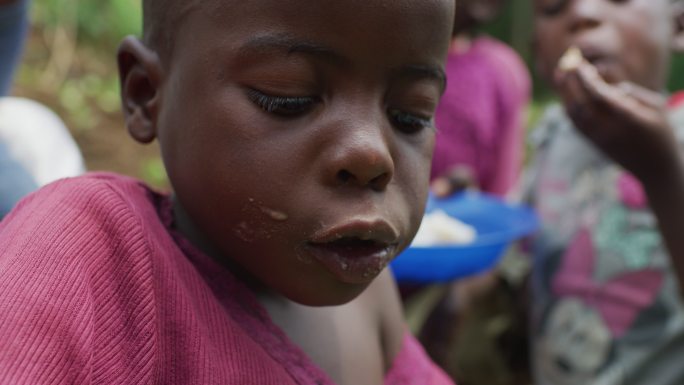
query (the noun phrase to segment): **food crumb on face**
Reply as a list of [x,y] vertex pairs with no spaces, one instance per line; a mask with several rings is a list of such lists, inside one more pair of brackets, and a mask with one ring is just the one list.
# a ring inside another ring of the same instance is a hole
[[289,216],[286,213],[272,209],[269,208],[261,205],[260,209],[263,213],[267,215],[272,219],[276,221],[284,221],[288,220]]

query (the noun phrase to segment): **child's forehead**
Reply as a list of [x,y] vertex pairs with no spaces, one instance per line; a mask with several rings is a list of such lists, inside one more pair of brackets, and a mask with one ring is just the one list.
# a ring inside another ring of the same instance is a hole
[[260,15],[265,14],[259,11],[267,11],[273,9],[283,9],[296,10],[297,12],[286,14],[290,17],[299,15],[303,17],[315,14],[327,14],[331,13],[352,15],[358,13],[360,8],[369,9],[374,8],[384,10],[384,15],[388,17],[399,12],[409,11],[415,13],[422,11],[428,11],[436,6],[441,7],[445,5],[454,6],[455,0],[328,0],[253,0],[246,2],[238,2],[234,0],[218,0],[204,1],[194,0],[195,5],[210,15],[217,17],[227,17],[236,18],[245,22],[259,21]]
[[411,41],[422,40],[411,48],[420,53],[433,51],[435,45],[442,46],[441,30],[447,30],[447,40],[452,30],[455,0],[241,0],[191,0],[186,2],[163,0],[145,0],[145,41],[159,52],[165,61],[179,55],[193,55],[188,49],[198,46],[220,45],[225,48],[240,46],[242,37],[273,33],[297,35],[302,38],[344,48],[363,46],[363,42],[370,38],[376,40],[382,36],[391,40]]
[[390,29],[398,38],[407,32],[411,26],[422,25],[422,29],[431,28],[441,28],[437,24],[453,23],[454,0],[281,0],[257,0],[243,1],[223,0],[201,1],[195,0],[192,13],[200,13],[202,19],[215,21],[211,24],[195,24],[195,28],[203,28],[209,25],[214,29],[232,30],[239,29],[251,29],[256,31],[273,30],[279,29],[281,33],[287,33],[288,28],[302,29],[302,24],[311,28],[305,28],[313,34],[324,33],[336,28],[347,30],[349,26],[382,25]]

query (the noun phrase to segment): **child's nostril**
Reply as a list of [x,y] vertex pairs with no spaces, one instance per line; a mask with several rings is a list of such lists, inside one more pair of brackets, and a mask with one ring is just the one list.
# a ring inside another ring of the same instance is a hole
[[353,179],[353,176],[349,171],[345,170],[340,170],[338,173],[338,180],[344,183],[346,183]]
[[370,185],[374,187],[375,188],[382,188],[386,185],[389,178],[389,174],[388,173],[384,173],[372,179]]

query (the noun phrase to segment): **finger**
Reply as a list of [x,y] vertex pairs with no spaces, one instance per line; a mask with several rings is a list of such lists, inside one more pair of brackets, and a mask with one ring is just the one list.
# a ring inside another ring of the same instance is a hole
[[606,82],[601,76],[595,66],[585,60],[578,68],[578,77],[580,85],[586,93],[591,102],[597,104],[612,104],[621,99],[624,95],[619,88]]
[[616,86],[625,94],[636,99],[643,104],[649,107],[663,109],[667,107],[667,98],[659,92],[656,92],[636,84],[628,81],[623,81]]
[[641,100],[628,93],[621,87],[607,83],[600,75],[595,67],[590,63],[585,61],[578,68],[578,75],[579,83],[583,90],[586,94],[590,104],[596,109],[625,113],[629,115],[640,108],[642,103]]
[[664,121],[666,101],[662,96],[635,84],[626,82],[616,85],[609,84],[601,77],[595,67],[588,62],[582,64],[578,70],[580,83],[590,98],[595,112],[607,118],[617,118],[623,123],[627,122],[636,123],[640,126],[662,126]]
[[436,178],[431,184],[431,190],[434,195],[439,198],[443,198],[448,196],[452,194],[453,190],[451,185],[448,179],[444,178]]
[[558,84],[558,92],[565,107],[567,113],[577,125],[582,125],[590,120],[593,112],[589,94],[581,83],[577,69],[565,71]]
[[575,102],[584,102],[586,98],[585,98],[584,94],[579,86],[577,77],[578,75],[576,68],[571,70],[560,70],[556,72],[555,80],[559,95],[563,101],[567,101],[567,104],[571,104]]

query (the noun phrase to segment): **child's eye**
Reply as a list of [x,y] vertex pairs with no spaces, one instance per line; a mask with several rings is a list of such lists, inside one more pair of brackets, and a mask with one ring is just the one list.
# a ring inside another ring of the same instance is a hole
[[538,3],[540,3],[539,9],[542,14],[546,16],[554,16],[562,12],[569,0],[542,0]]
[[302,114],[310,110],[319,100],[318,98],[311,96],[294,97],[288,96],[279,96],[269,95],[254,89],[250,89],[248,92],[248,97],[258,106],[265,111],[274,114],[284,116],[294,116]]
[[413,114],[407,113],[397,109],[389,109],[388,114],[393,125],[401,131],[410,134],[416,133],[424,129],[424,128],[433,127],[432,120],[428,118],[417,116]]

